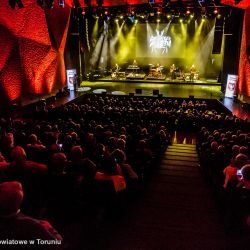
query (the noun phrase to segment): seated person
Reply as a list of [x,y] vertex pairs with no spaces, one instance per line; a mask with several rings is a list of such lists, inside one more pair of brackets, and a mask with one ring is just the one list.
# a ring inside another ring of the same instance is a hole
[[242,177],[241,182],[241,186],[245,187],[246,189],[250,189],[250,164],[247,164],[243,166],[241,170]]
[[[22,203],[24,194],[21,183],[15,181],[11,182],[4,182],[0,184],[0,239],[9,239],[32,240],[40,239],[43,240],[54,240],[60,242],[51,249],[62,249],[62,238],[60,234],[51,226],[49,222],[35,219],[31,217],[25,215],[20,212],[20,207]],[[41,249],[48,249],[46,245],[44,245],[44,248],[38,248]],[[37,244],[37,242],[34,243]]]
[[249,163],[249,159],[247,155],[242,154],[238,154],[235,159],[235,161],[232,161],[230,165],[226,167],[223,171],[225,178],[223,187],[226,188],[227,188],[230,181],[233,181],[238,182],[237,177],[237,170],[241,169],[243,166]]

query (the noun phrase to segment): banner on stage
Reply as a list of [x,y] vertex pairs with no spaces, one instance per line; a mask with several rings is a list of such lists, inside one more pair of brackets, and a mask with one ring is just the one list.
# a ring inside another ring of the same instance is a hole
[[225,96],[226,97],[233,98],[235,94],[237,82],[238,80],[238,76],[236,75],[232,75],[228,74],[227,81]]
[[76,69],[71,69],[67,70],[67,84],[68,88],[70,91],[74,91],[76,87]]

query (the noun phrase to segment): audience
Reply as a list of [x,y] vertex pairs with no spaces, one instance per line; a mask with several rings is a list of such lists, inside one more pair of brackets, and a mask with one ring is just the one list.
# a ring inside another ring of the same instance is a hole
[[[248,121],[239,119],[207,101],[180,100],[168,98],[89,95],[84,95],[81,100],[58,107],[51,106],[48,109],[43,101],[39,107],[35,115],[29,119],[21,121],[0,120],[1,131],[0,154],[0,181],[21,181],[14,187],[24,188],[27,198],[24,203],[25,212],[34,207],[34,196],[37,200],[38,214],[51,219],[54,224],[80,214],[76,208],[93,201],[87,200],[91,193],[97,195],[91,188],[101,183],[107,181],[118,195],[125,190],[134,190],[135,186],[142,181],[146,181],[156,166],[156,163],[171,142],[171,135],[174,131],[197,132],[197,148],[199,153],[201,165],[206,175],[216,187],[228,188],[229,183],[237,181],[237,170],[242,169],[244,184],[245,188],[249,186],[248,169],[250,146],[250,134]],[[20,194],[20,203],[15,206],[19,207],[23,198]]]
[[[25,240],[33,240],[37,241],[37,239],[53,241],[59,243],[53,245],[51,249],[62,249],[62,238],[58,232],[52,227],[48,221],[38,220],[31,217],[25,215],[21,213],[20,209],[24,195],[21,183],[13,181],[11,182],[4,182],[0,184],[0,238],[6,240],[6,239]],[[47,245],[42,246],[38,246],[38,242],[35,242],[35,248],[42,249],[47,249]]]

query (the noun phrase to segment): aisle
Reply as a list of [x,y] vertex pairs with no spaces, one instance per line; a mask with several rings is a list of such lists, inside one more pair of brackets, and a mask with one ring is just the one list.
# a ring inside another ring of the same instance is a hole
[[213,197],[211,195],[209,190],[200,173],[195,145],[174,144],[168,148],[165,153],[159,169],[157,170],[146,189],[131,209],[123,218],[105,227],[97,238],[98,242],[93,249],[176,249],[202,249],[225,249],[225,240],[224,229],[219,220],[218,212],[215,206]]

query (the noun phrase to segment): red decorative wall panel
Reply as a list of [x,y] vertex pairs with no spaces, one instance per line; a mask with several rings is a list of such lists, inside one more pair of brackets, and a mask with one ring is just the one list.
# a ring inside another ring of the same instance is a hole
[[[238,93],[241,94],[245,95],[250,96],[250,46],[250,9],[247,9],[245,13],[244,23],[243,27],[242,38],[240,55],[239,72],[239,74]],[[248,49],[248,55],[247,52],[247,47]]]
[[39,94],[46,93],[50,93],[55,90],[62,87],[66,84],[65,68],[63,55],[67,36],[72,1],[66,1],[64,8],[60,7],[56,0],[53,9],[44,9],[37,5],[36,0],[22,0],[24,7],[20,9],[16,6],[14,10],[10,7],[7,0],[1,0],[0,3],[0,86],[1,91],[0,96],[0,100],[14,100],[26,93],[35,93]]

